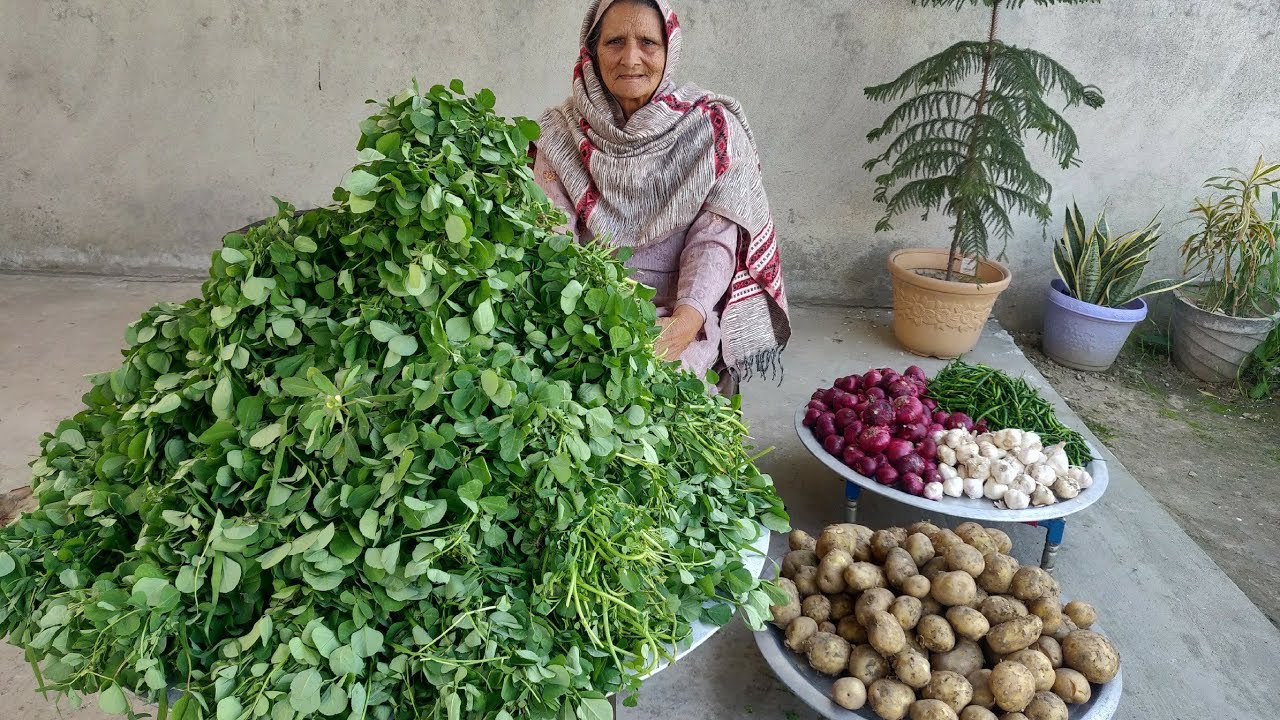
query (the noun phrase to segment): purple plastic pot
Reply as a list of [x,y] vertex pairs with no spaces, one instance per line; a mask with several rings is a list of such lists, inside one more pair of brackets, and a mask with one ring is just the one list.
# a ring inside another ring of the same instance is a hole
[[1054,278],[1048,291],[1043,330],[1042,346],[1045,353],[1056,362],[1075,369],[1090,371],[1105,371],[1114,361],[1135,325],[1147,316],[1147,303],[1140,297],[1122,308],[1109,308],[1080,301],[1067,294],[1066,286],[1060,278]]

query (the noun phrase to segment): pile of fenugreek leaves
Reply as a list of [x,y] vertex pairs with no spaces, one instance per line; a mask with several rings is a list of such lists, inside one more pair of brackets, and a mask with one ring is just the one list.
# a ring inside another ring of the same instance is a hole
[[753,467],[737,407],[707,393],[702,380],[655,358],[652,291],[629,280],[618,257],[600,246],[581,246],[551,230],[564,219],[533,183],[526,151],[538,125],[497,117],[489,90],[467,98],[459,82],[400,94],[360,125],[359,164],[334,193],[334,205],[298,214],[281,201],[278,215],[244,233],[226,236],[199,299],[155,306],[128,328],[122,366],[93,377],[83,410],[43,437],[33,481],[39,508],[0,532],[0,633],[25,650],[43,689],[72,697],[98,692],[102,710],[133,716],[150,700],[168,720],[510,718],[594,720],[612,715],[606,694],[630,688],[701,621],[723,625],[739,607],[757,628],[784,598],[752,577],[740,560],[761,529],[787,530],[787,517],[769,478]]

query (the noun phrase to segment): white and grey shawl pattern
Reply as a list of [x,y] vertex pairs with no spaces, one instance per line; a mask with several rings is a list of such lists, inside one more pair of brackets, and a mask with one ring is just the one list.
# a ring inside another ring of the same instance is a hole
[[736,267],[721,316],[721,349],[725,364],[738,378],[781,373],[780,357],[791,333],[776,234],[762,180],[757,146],[738,101],[688,84],[677,85],[671,80],[682,53],[679,19],[664,0],[657,0],[667,27],[667,61],[663,77],[651,101],[623,122],[621,110],[598,76],[586,46],[591,31],[614,0],[593,0],[582,27],[580,56],[574,68],[572,95],[562,104],[548,110],[540,120],[543,132],[536,149],[556,172],[575,205],[578,223],[617,246],[644,248],[689,225],[704,208],[725,217],[740,227]]

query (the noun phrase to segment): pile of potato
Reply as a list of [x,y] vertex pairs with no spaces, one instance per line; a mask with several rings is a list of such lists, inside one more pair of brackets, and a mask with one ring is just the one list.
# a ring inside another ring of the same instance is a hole
[[816,540],[800,529],[792,532],[777,584],[791,596],[787,604],[772,607],[774,625],[785,630],[787,647],[806,656],[813,669],[835,677],[833,700],[845,708],[857,710],[867,703],[885,720],[1068,720],[1068,705],[1089,701],[1093,684],[1108,683],[1119,671],[1119,654],[1108,638],[1089,630],[1098,616],[1092,605],[1074,600],[1063,606],[1057,581],[1039,567],[1022,567],[1009,553],[1013,543],[1006,533],[970,522],[949,531],[926,522],[876,531],[854,523],[828,526]]

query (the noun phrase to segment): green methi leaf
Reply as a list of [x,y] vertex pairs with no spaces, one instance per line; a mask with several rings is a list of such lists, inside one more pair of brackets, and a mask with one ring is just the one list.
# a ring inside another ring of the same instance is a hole
[[356,164],[328,206],[299,213],[283,200],[262,223],[225,237],[197,298],[150,307],[129,329],[121,366],[90,378],[82,409],[46,434],[31,472],[37,509],[0,532],[0,631],[47,673],[39,685],[57,694],[106,692],[104,710],[123,711],[112,688],[142,692],[150,702],[171,685],[184,693],[167,715],[180,720],[491,718],[553,720],[606,713],[608,695],[638,687],[643,657],[658,658],[689,637],[699,618],[764,620],[768,598],[740,559],[762,526],[785,533],[789,521],[771,480],[754,466],[740,412],[695,377],[653,356],[657,319],[650,288],[634,284],[614,250],[554,233],[563,217],[535,187],[526,150],[537,123],[494,116],[492,94],[464,98],[440,86],[398,93],[360,124]]

